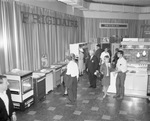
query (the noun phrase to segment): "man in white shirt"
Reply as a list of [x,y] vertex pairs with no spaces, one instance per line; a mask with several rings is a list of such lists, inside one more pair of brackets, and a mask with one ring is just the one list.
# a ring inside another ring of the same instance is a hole
[[116,95],[113,97],[119,99],[123,99],[124,95],[124,84],[126,76],[127,66],[127,61],[124,59],[123,54],[124,54],[122,50],[119,50],[117,54],[119,58],[117,62],[116,69],[117,76],[116,81]]
[[13,103],[11,97],[10,90],[8,88],[8,84],[7,80],[5,76],[1,76],[0,74],[0,121],[15,121],[17,120],[16,113],[14,111]]
[[108,52],[108,48],[104,48],[106,49],[101,53],[100,57],[101,63],[102,65],[104,62],[104,58],[105,56],[109,56],[110,58],[110,54]]
[[67,80],[68,84],[68,90],[67,93],[68,91],[68,96],[69,102],[68,103],[72,104],[76,101],[77,97],[77,81],[79,77],[79,69],[77,63],[75,61],[75,55],[74,54],[70,54],[71,58],[71,60],[68,64],[67,66],[67,70],[66,74],[68,77],[68,82]]

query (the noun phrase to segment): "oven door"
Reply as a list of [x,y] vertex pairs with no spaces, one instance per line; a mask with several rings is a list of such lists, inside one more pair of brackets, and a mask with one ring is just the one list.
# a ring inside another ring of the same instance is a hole
[[61,84],[61,75],[60,77],[61,73],[61,68],[59,68],[55,70],[55,76],[56,86],[57,86]]
[[33,89],[33,81],[31,76],[29,76],[22,79],[22,94],[24,94],[28,92]]

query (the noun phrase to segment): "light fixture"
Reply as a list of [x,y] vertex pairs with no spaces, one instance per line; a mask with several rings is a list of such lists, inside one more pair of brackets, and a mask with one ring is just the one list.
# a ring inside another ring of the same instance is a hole
[[142,53],[143,56],[146,56],[146,52],[145,49]]
[[76,0],[59,0],[57,1],[63,2],[67,4],[74,4],[78,1]]
[[68,5],[70,5],[76,8],[86,10],[88,9],[84,7],[83,4],[83,0],[59,0],[57,1],[62,2]]
[[139,45],[139,48],[142,49],[144,48],[144,45]]
[[140,57],[140,53],[138,52],[136,56],[138,59]]

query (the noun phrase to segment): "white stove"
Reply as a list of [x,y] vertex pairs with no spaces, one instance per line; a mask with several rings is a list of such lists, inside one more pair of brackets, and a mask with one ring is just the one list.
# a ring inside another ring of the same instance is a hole
[[142,68],[147,68],[148,64],[144,64],[146,63],[142,64],[143,63],[138,64],[130,64],[132,63],[126,65],[129,67]]

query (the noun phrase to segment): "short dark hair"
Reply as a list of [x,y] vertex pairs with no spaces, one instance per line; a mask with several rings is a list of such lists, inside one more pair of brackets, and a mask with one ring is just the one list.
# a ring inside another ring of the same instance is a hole
[[3,75],[0,75],[0,84],[4,83],[3,82],[3,79],[7,77]]
[[71,60],[75,60],[75,54],[72,53],[70,54]]
[[119,50],[118,53],[121,53],[119,54],[124,55],[124,52],[121,50]]
[[71,60],[71,56],[66,56],[66,60],[70,60],[69,61]]
[[100,47],[100,44],[97,44],[97,47]]
[[107,55],[105,56],[103,57],[105,58],[109,58],[107,59],[111,58]]
[[114,50],[118,52],[120,50],[117,48]]

